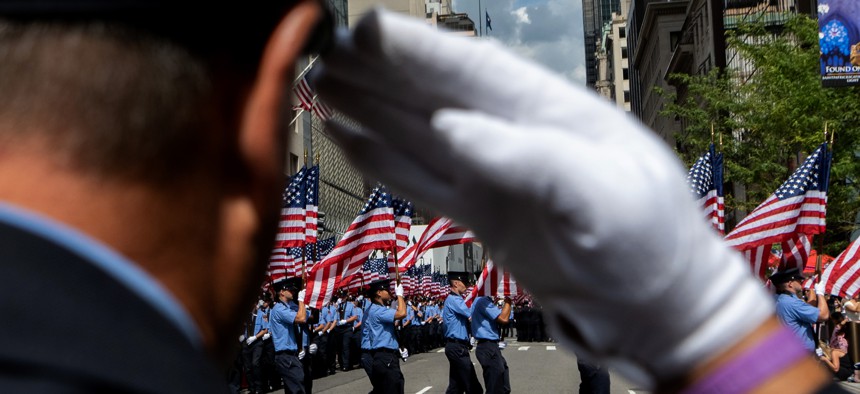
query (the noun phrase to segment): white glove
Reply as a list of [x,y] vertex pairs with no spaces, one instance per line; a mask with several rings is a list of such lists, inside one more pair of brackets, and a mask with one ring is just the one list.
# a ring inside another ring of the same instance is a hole
[[243,334],[239,336],[239,342],[244,342],[245,338],[245,335]]
[[[491,41],[465,39],[438,32],[421,22],[377,9],[369,14],[327,54],[317,81],[318,92],[327,103],[363,125],[361,129],[334,121],[328,123],[330,131],[360,169],[406,195],[469,226],[493,252],[493,256],[540,299],[548,322],[564,344],[586,357],[601,359],[639,384],[649,386],[656,380],[676,377],[733,345],[773,314],[773,302],[749,273],[749,267],[706,225],[685,184],[686,172],[672,151],[651,132],[601,98],[511,54]],[[618,297],[619,291],[634,293],[637,297]],[[660,222],[661,231],[652,230]]]
[[303,288],[303,290],[299,291],[297,298],[297,302],[304,302],[306,292]]
[[271,334],[267,332],[267,333],[263,335],[262,339],[264,340],[268,340],[271,336]]
[[407,301],[407,305],[410,306],[412,306],[412,302],[411,301]]
[[306,353],[304,349],[302,349],[298,354],[297,356],[299,360],[301,360],[305,357]]
[[824,353],[822,349],[821,348],[817,348],[816,347],[815,352],[818,357],[823,357],[824,355]]
[[408,350],[405,348],[401,348],[399,349],[401,358],[405,361],[408,359],[409,355]]
[[246,344],[249,345],[250,345],[257,339],[256,336],[249,336],[246,340]]
[[356,301],[360,302],[364,300],[364,297],[361,295],[359,295],[356,299]]
[[395,295],[398,297],[403,297],[404,293],[404,289],[402,285],[400,284],[399,284],[395,286]]
[[470,344],[472,347],[476,346],[477,342],[476,338],[470,336]]
[[348,322],[344,319],[342,319],[338,321],[337,326],[341,326],[347,323]]
[[501,341],[498,343],[498,347],[501,349],[505,349],[507,347],[507,343],[505,341]]
[[824,296],[825,294],[825,283],[821,282],[814,284],[814,290],[816,295],[820,296]]
[[309,353],[313,355],[314,353],[315,355],[318,350],[318,346],[316,344],[312,343],[313,344],[310,344],[308,349]]

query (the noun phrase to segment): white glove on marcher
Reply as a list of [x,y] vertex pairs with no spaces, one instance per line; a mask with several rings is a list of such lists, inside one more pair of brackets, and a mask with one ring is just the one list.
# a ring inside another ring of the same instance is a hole
[[505,341],[501,341],[498,343],[498,347],[501,349],[505,349],[507,347],[507,343]]
[[326,55],[315,85],[324,101],[361,124],[361,128],[330,120],[328,129],[359,168],[407,196],[472,228],[498,261],[541,300],[547,320],[562,342],[584,356],[602,360],[644,387],[683,374],[732,346],[773,314],[773,303],[736,252],[728,249],[714,231],[706,225],[685,184],[686,171],[663,141],[605,100],[517,57],[489,40],[471,40],[438,32],[421,22],[380,10],[371,12]]
[[402,360],[405,361],[408,359],[409,355],[408,350],[405,348],[400,348],[399,350]]
[[249,336],[246,340],[246,344],[249,345],[250,345],[257,339],[256,336]]
[[271,334],[267,332],[267,333],[263,335],[262,339],[264,340],[268,340],[271,336]]
[[824,296],[825,294],[825,283],[819,282],[814,285],[814,290],[816,295],[820,296]]
[[239,336],[239,342],[244,342],[245,338],[245,335],[243,334]]
[[398,297],[403,297],[404,295],[404,289],[402,285],[400,284],[399,284],[395,286],[395,295]]
[[299,360],[303,360],[306,355],[306,353],[304,349],[302,349],[298,354],[297,356]]
[[313,344],[310,344],[308,349],[309,353],[313,355],[314,353],[315,355],[318,350],[318,346],[317,345],[312,343]]
[[474,347],[477,345],[477,341],[475,337],[471,337],[470,335],[470,344],[473,348]]
[[302,302],[304,303],[306,291],[304,289],[300,291],[299,292],[297,298],[297,302]]
[[341,326],[347,323],[348,322],[344,319],[342,319],[337,322],[337,326]]

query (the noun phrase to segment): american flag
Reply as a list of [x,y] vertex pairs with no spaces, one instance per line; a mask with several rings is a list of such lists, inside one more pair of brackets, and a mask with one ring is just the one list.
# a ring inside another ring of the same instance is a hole
[[305,75],[297,82],[294,88],[294,92],[299,101],[299,107],[305,110],[311,112],[324,121],[328,119],[332,116],[333,112],[330,107],[321,102],[317,97],[315,91],[311,88]]
[[309,280],[306,287],[308,291],[305,298],[305,303],[311,307],[320,308],[328,302],[337,286],[342,280],[359,271],[363,263],[374,249],[390,250],[395,246],[394,227],[394,216],[392,206],[392,198],[385,187],[377,186],[373,191],[365,205],[351,224],[344,235],[332,252],[327,255],[325,259],[314,265],[308,276]]
[[320,170],[319,165],[315,165],[308,170],[306,174],[305,187],[306,198],[305,213],[305,243],[315,243],[317,239],[319,200],[319,180]]
[[517,286],[516,282],[507,271],[495,265],[492,260],[487,260],[481,275],[477,283],[472,291],[468,293],[465,299],[466,304],[470,307],[474,300],[481,296],[493,296],[517,297],[523,290]]
[[[437,217],[432,219],[422,234],[418,242],[411,245],[407,248],[403,249],[398,252],[399,268],[401,272],[414,265],[428,249],[471,242],[475,240],[474,234],[465,228],[460,226],[454,226],[453,220],[442,217]],[[393,273],[395,269],[392,263],[389,268]]]
[[314,261],[320,261],[324,259],[334,248],[336,244],[336,240],[335,237],[330,237],[330,238],[319,240],[315,243],[316,250],[316,254],[314,257]]
[[431,273],[431,267],[428,265],[421,267],[422,274],[421,277],[421,295],[427,297],[432,296],[432,290],[433,286],[432,285],[433,281]]
[[382,258],[378,259],[367,259],[362,266],[362,270],[356,273],[350,278],[344,282],[348,282],[348,286],[339,286],[341,287],[345,287],[351,291],[356,290],[360,290],[362,286],[379,280],[389,279],[389,274],[386,259]]
[[[275,248],[271,253],[268,274],[270,282],[275,283],[288,278],[297,277],[301,275],[302,258],[300,248]],[[298,256],[296,256],[296,250],[298,250]]]
[[852,298],[857,294],[860,289],[860,262],[860,237],[852,242],[842,253],[823,270],[821,280],[825,285],[825,290],[829,294]]
[[771,244],[787,241],[799,234],[811,235],[822,233],[825,227],[826,206],[831,157],[825,142],[818,147],[777,191],[743,219],[725,239],[729,245],[747,254],[754,273],[763,279],[763,273],[761,255],[770,255],[765,250],[769,251]]
[[275,246],[279,248],[296,247],[302,246],[305,242],[305,217],[306,201],[305,182],[306,168],[302,167],[291,179],[283,194],[283,203],[277,236]]
[[710,222],[720,234],[723,234],[725,229],[723,181],[723,153],[715,154],[714,144],[710,144],[708,152],[699,158],[695,164],[691,167],[688,173],[687,180],[691,192],[703,210],[705,219]]
[[399,198],[394,198],[392,203],[395,219],[395,232],[397,251],[405,249],[409,243],[409,235],[412,223],[413,213],[413,205],[410,201]]
[[797,268],[802,271],[804,268],[809,257],[809,254],[811,250],[811,241],[812,237],[802,233],[797,233],[787,240],[781,243],[782,252],[779,269],[783,270],[791,268]]

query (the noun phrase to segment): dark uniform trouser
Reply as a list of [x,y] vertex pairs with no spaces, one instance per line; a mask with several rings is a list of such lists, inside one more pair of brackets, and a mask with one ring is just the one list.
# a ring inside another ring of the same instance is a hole
[[372,351],[373,357],[371,372],[371,382],[373,386],[373,394],[400,394],[404,393],[405,380],[400,370],[399,363],[399,351],[391,349],[380,350]]
[[372,370],[373,356],[370,350],[366,349],[361,349],[361,353],[360,364],[366,373],[369,379],[372,379]]
[[580,394],[609,394],[610,390],[610,378],[607,370],[596,364],[578,359],[577,362],[577,366],[581,377],[581,381],[579,391]]
[[313,393],[313,357],[305,347],[305,357],[301,360],[304,377],[303,381],[303,385],[306,393]]
[[317,350],[316,354],[311,356],[314,362],[313,371],[315,375],[314,378],[324,377],[329,370],[328,357],[328,342],[329,334],[321,332],[313,339],[313,343],[317,344]]
[[303,365],[295,354],[295,351],[288,351],[286,352],[276,352],[275,361],[278,372],[281,376],[284,384],[284,390],[286,394],[292,394],[296,393],[301,394],[305,394]]
[[478,393],[482,393],[483,389],[480,384],[477,377],[475,368],[471,361],[469,354],[469,348],[467,344],[456,342],[447,342],[445,346],[445,354],[449,361],[449,384],[446,393],[451,394],[468,393],[466,394]]
[[337,350],[340,357],[340,365],[342,369],[351,369],[350,358],[350,347],[353,335],[351,323],[349,323],[335,328],[334,331],[336,333],[335,337],[337,342]]
[[257,392],[261,391],[262,379],[261,361],[263,353],[263,341],[258,339],[250,345],[246,345],[243,350],[244,364],[247,379],[249,386],[250,392]]
[[498,394],[496,393],[506,394],[511,392],[509,376],[509,370],[506,361],[502,355],[497,342],[488,341],[479,343],[476,348],[476,356],[483,369],[483,377],[487,394]]

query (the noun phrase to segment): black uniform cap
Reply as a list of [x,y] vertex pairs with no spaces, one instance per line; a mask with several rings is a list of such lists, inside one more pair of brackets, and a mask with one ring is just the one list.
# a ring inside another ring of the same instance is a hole
[[364,285],[364,292],[367,297],[371,298],[375,295],[377,291],[382,290],[388,291],[390,289],[390,285],[391,279],[381,279],[368,284]]
[[472,274],[468,272],[449,271],[447,274],[449,282],[453,280],[458,280],[462,282],[466,285],[472,284]]
[[275,287],[276,291],[287,290],[292,292],[296,292],[303,287],[303,282],[301,277],[297,277],[295,278],[289,278],[275,283]]
[[798,268],[793,268],[782,271],[778,271],[773,274],[769,277],[770,281],[774,284],[782,284],[794,279],[799,280],[804,280]]
[[[43,21],[47,22],[76,23],[100,21],[122,25],[148,32],[175,42],[195,53],[206,56],[222,54],[237,58],[258,59],[271,33],[289,9],[302,0],[250,0],[243,2],[228,1],[220,2],[205,2],[182,0],[169,1],[163,0],[0,0],[0,17],[21,22]],[[312,37],[304,49],[306,53],[321,53],[331,46],[334,35],[334,19],[329,9],[321,2],[325,15],[312,33]]]

